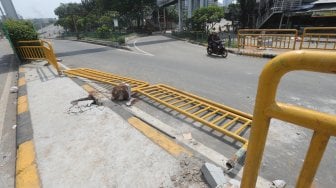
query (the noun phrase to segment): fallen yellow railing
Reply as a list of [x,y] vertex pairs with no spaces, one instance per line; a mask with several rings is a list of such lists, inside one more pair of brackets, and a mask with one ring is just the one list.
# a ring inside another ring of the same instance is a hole
[[330,136],[336,136],[336,116],[282,103],[275,101],[277,88],[281,78],[288,72],[297,70],[318,72],[336,74],[336,53],[317,51],[292,51],[278,56],[269,62],[265,67],[260,76],[256,102],[247,152],[241,187],[246,188],[255,187],[259,169],[262,158],[271,117],[310,129],[314,131],[308,151],[296,185],[297,188],[309,188],[312,183]]
[[59,68],[55,54],[53,49],[51,43],[43,40],[34,40],[30,41],[20,41],[18,42],[18,46],[16,47],[19,57],[23,60],[38,60],[43,59],[41,60],[46,60],[57,70],[58,74],[61,74],[60,68]]

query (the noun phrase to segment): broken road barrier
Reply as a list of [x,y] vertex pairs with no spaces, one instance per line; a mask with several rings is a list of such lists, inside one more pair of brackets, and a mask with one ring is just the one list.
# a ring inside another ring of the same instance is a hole
[[271,119],[274,118],[313,130],[314,131],[305,160],[296,184],[296,188],[304,188],[311,187],[315,175],[329,140],[330,136],[336,136],[336,116],[278,102],[275,99],[278,86],[281,78],[287,73],[293,71],[306,71],[336,74],[336,54],[328,52],[318,51],[302,51],[296,51],[288,52],[278,56],[266,64],[260,76],[252,125],[251,129],[249,142],[243,175],[241,187],[246,188],[255,187],[262,158]]
[[240,111],[223,105],[177,89],[163,84],[154,85],[150,85],[146,82],[126,77],[116,75],[92,69],[80,68],[76,69],[65,70],[64,73],[69,76],[77,76],[116,86],[123,82],[128,83],[131,87],[133,92],[135,92],[152,99],[174,110],[219,132],[231,138],[233,143],[237,141],[241,143],[241,149],[236,152],[231,159],[232,160],[227,161],[227,170],[232,170],[236,164],[244,156],[248,144],[248,140],[242,136],[250,127],[252,120],[252,115]]
[[69,76],[77,76],[93,80],[104,83],[110,84],[114,86],[118,86],[119,84],[124,82],[130,85],[132,89],[132,92],[134,92],[139,88],[144,87],[149,85],[148,83],[143,81],[130,78],[117,75],[93,69],[83,68],[79,68],[77,69],[73,69],[65,70],[64,73]]
[[248,144],[248,140],[240,135],[248,129],[251,124],[252,120],[252,116],[243,112],[237,110],[197,96],[186,92],[184,92],[169,86],[161,84],[144,87],[139,89],[138,88],[137,92],[166,106],[174,110],[219,132],[243,144],[241,148],[227,164],[228,169],[226,170],[230,170],[235,167],[236,162],[240,160],[244,155]]
[[51,43],[43,40],[34,40],[32,41],[19,41],[18,43],[19,47],[16,47],[18,54],[22,60],[45,60],[54,67],[57,71],[60,76],[61,72],[52,46]]

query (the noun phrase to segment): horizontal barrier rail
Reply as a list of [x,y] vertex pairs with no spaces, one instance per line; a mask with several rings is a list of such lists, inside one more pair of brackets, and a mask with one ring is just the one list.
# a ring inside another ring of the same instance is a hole
[[61,74],[61,72],[55,55],[52,46],[49,42],[42,40],[34,40],[30,41],[20,41],[18,42],[18,46],[16,47],[19,57],[24,60],[40,60],[38,59],[46,60],[57,70],[58,74]]
[[150,85],[148,83],[143,81],[125,77],[116,75],[109,73],[87,68],[79,68],[77,69],[72,69],[63,71],[66,75],[73,76],[77,76],[85,78],[90,79],[104,83],[110,84],[114,86],[116,86],[123,82],[128,83],[131,87],[133,92],[134,92],[139,88]]
[[282,77],[287,73],[293,71],[309,71],[336,74],[336,54],[328,52],[316,51],[293,51],[278,56],[270,61],[264,68],[260,76],[252,125],[242,181],[241,188],[248,188],[255,187],[262,158],[271,119],[274,118],[310,129],[314,131],[307,154],[296,185],[297,188],[306,188],[311,187],[313,180],[329,140],[330,136],[336,136],[336,116],[282,103],[275,101],[277,88]]
[[289,49],[291,49],[295,50],[296,44],[296,40],[298,33],[296,29],[240,29],[238,32],[238,48],[250,47],[265,48]]
[[244,155],[248,144],[248,140],[242,136],[249,128],[252,120],[252,116],[243,112],[234,109],[217,103],[197,96],[186,92],[181,91],[172,87],[165,85],[160,84],[158,85],[153,85],[145,87],[138,89],[138,93],[139,93],[164,105],[182,114],[215,130],[231,138],[234,142],[239,141],[237,142],[243,143],[241,149],[235,154],[233,158],[229,160],[226,164],[228,169],[233,169],[237,161],[241,159]]
[[310,49],[329,50],[336,50],[336,27],[308,27],[304,29],[302,40],[300,45],[300,49]]

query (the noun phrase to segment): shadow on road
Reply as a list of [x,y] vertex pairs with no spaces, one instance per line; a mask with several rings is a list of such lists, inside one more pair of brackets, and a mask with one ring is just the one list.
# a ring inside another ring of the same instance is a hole
[[14,54],[8,54],[10,55],[6,55],[0,56],[0,74],[4,74],[9,72],[10,71],[9,66],[10,68],[10,63],[14,63],[13,58],[15,61],[15,57]]
[[61,57],[77,55],[87,54],[101,52],[113,50],[115,50],[114,48],[108,47],[103,47],[99,48],[88,49],[73,51],[57,53],[57,57]]
[[174,39],[166,39],[164,40],[160,40],[150,41],[138,42],[137,41],[136,46],[142,46],[156,44],[170,42],[178,41]]

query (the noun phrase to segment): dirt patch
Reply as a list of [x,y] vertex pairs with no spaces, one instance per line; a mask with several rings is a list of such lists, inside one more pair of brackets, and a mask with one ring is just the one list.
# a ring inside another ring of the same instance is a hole
[[198,188],[205,188],[209,187],[205,181],[202,174],[201,169],[201,168],[204,163],[202,160],[195,157],[190,157],[185,155],[180,156],[177,161],[178,161],[180,168],[179,172],[177,174],[170,176],[170,178],[173,183],[174,187],[185,188],[189,187]]

